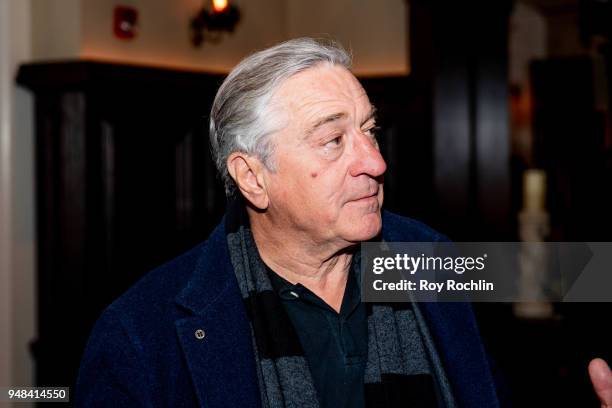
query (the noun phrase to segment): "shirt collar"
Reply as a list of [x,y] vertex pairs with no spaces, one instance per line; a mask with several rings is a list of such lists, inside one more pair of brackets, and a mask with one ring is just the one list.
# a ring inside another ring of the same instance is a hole
[[[279,296],[282,300],[293,301],[299,300],[305,298],[316,297],[322,303],[324,302],[319,298],[306,287],[299,283],[293,284],[275,272],[266,265],[266,269],[273,289]],[[358,282],[360,263],[359,250],[353,257],[347,279],[347,283],[343,297],[341,309],[341,314],[350,314],[357,306],[361,301],[360,285]]]

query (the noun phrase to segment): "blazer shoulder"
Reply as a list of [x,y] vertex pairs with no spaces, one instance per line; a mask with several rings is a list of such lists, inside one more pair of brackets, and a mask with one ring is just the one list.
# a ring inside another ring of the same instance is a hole
[[[98,318],[92,330],[82,357],[77,385],[78,401],[76,406],[154,406],[153,400],[163,398],[164,390],[150,384],[172,384],[180,388],[187,383],[181,358],[181,350],[176,333],[176,321],[189,316],[188,312],[178,306],[175,300],[178,294],[186,288],[197,273],[198,265],[206,260],[204,255],[210,242],[210,238],[174,259],[150,271],[107,307]],[[99,399],[103,403],[93,403]]]
[[445,242],[450,241],[445,235],[437,231],[420,221],[393,213],[386,210],[382,212],[383,226],[382,235],[385,240],[399,242]]

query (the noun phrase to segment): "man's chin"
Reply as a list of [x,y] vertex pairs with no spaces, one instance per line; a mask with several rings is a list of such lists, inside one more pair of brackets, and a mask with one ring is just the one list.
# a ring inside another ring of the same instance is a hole
[[364,215],[361,219],[355,220],[352,226],[352,236],[350,241],[355,242],[360,242],[367,241],[371,240],[375,238],[380,234],[382,227],[382,220],[380,211]]

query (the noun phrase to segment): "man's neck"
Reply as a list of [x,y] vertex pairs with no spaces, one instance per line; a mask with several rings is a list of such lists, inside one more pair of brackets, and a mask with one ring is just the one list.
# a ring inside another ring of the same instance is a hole
[[300,283],[322,299],[335,310],[339,313],[341,305],[353,254],[352,248],[344,248],[327,243],[315,243],[305,239],[298,234],[286,232],[276,226],[268,225],[267,220],[260,214],[252,217],[250,213],[251,230],[260,255],[265,264],[278,274],[288,281],[294,284]]

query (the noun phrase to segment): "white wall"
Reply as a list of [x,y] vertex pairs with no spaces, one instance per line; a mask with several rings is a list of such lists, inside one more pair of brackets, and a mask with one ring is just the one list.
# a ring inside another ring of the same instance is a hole
[[30,95],[16,87],[14,81],[18,65],[30,59],[31,46],[30,27],[30,0],[0,0],[0,191],[0,386],[27,386],[33,384],[33,364],[29,351],[29,342],[35,338],[35,258],[33,161],[32,102]]
[[10,151],[11,145],[10,122],[10,79],[11,71],[9,62],[10,28],[8,23],[10,10],[9,0],[0,0],[0,386],[6,386],[12,383],[12,360],[11,356],[12,342],[11,323],[12,302],[11,243],[10,193],[11,159]]
[[81,45],[81,0],[28,0],[31,4],[31,40],[32,54],[36,59],[47,60],[59,59],[69,56],[79,56]]
[[[218,45],[206,42],[199,49],[191,45],[189,33],[189,21],[203,5],[203,0],[72,0],[31,0],[33,24],[33,59],[38,60],[55,60],[81,58],[197,70],[226,72],[248,53],[286,39],[286,5],[284,0],[253,0],[233,1],[239,5],[243,17],[233,34],[226,35]],[[112,30],[113,8],[118,4],[130,5],[138,10],[138,34],[133,40],[121,40],[114,37]]]
[[87,58],[98,58],[124,61],[141,64],[163,65],[210,71],[227,71],[252,50],[268,46],[285,38],[285,0],[246,0],[239,3],[243,17],[233,34],[225,36],[219,44],[206,43],[200,48],[196,48],[191,45],[189,34],[189,21],[203,5],[203,0],[132,0],[128,3],[139,10],[139,29],[137,37],[128,41],[116,39],[112,34],[112,15],[113,7],[117,2],[113,0],[82,0],[82,41],[81,56]]
[[408,74],[407,23],[408,18],[406,0],[288,0],[287,24],[289,37],[310,36],[336,38],[346,47],[352,50],[354,58],[354,70],[358,75]]
[[[240,8],[243,18],[232,35],[225,35],[219,44],[206,43],[200,48],[194,48],[189,41],[189,22],[203,4],[202,0],[77,0],[31,0],[33,21],[33,57],[37,60],[50,60],[72,58],[84,58],[209,71],[226,72],[245,56],[254,51],[287,39],[304,35],[333,37],[354,51],[355,59],[355,71],[359,74],[371,75],[392,74],[408,74],[408,68],[406,23],[407,19],[406,0],[232,0]],[[114,6],[119,3],[135,7],[139,12],[138,36],[130,41],[116,39],[112,33],[112,15]]]

